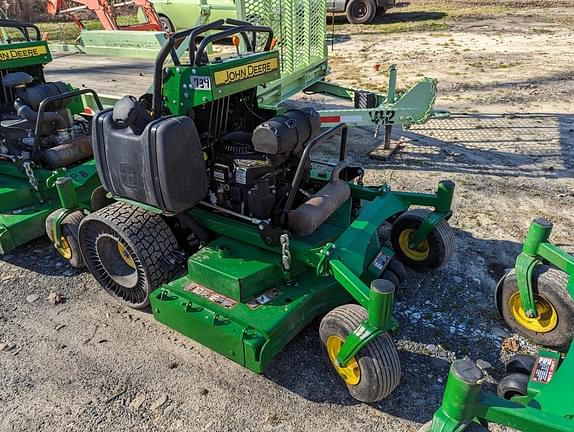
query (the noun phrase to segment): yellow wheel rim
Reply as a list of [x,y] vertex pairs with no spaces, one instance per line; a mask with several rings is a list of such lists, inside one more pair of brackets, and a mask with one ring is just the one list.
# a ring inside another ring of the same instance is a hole
[[119,253],[123,260],[127,265],[133,269],[137,268],[136,267],[132,257],[130,255],[126,247],[120,243],[118,241],[117,245],[117,248]]
[[72,251],[68,241],[67,240],[64,236],[60,236],[60,246],[56,248],[56,249],[60,255],[64,258],[68,260],[72,258]]
[[424,239],[418,247],[414,249],[410,248],[409,244],[411,240],[414,236],[417,230],[414,229],[405,229],[400,233],[399,238],[399,245],[401,250],[406,257],[414,261],[423,261],[429,257],[430,251],[430,247],[428,239]]
[[354,356],[346,367],[340,367],[337,362],[337,356],[343,344],[343,339],[338,336],[333,335],[328,337],[326,344],[326,347],[329,358],[338,375],[349,385],[357,385],[361,379],[360,368]]
[[539,295],[535,295],[535,300],[536,308],[538,312],[538,316],[533,318],[528,317],[523,309],[520,295],[517,291],[509,298],[509,308],[512,315],[516,322],[526,329],[539,333],[546,333],[555,329],[558,323],[558,315],[553,305],[541,296]]

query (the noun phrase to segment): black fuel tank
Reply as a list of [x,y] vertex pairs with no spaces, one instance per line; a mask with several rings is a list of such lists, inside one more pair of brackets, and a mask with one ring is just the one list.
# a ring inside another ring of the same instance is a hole
[[178,213],[194,206],[207,195],[208,185],[205,164],[198,133],[193,120],[187,117],[168,117],[151,121],[140,134],[135,134],[131,127],[120,127],[113,121],[112,110],[106,110],[95,116],[92,131],[92,142],[98,173],[105,189],[117,196],[130,199],[159,208],[167,213]]

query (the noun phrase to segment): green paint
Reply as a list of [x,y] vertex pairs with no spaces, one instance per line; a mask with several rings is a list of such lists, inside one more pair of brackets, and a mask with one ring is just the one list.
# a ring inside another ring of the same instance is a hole
[[[40,183],[39,191],[34,191],[30,185],[27,176],[11,162],[0,161],[0,253],[6,254],[16,247],[41,236],[45,234],[45,220],[51,212],[63,206],[52,178],[54,171],[36,169],[34,172]],[[79,207],[89,207],[93,190],[100,185],[94,161],[92,160],[65,170],[60,169],[56,173],[57,177],[64,174],[72,179],[70,184],[66,188],[74,189]]]
[[[256,225],[235,220],[198,207],[186,212],[198,223],[216,235],[216,239],[188,258],[187,274],[153,291],[151,301],[154,318],[256,372],[261,372],[294,336],[315,317],[353,299],[368,310],[368,318],[345,341],[340,362],[344,364],[374,338],[398,325],[391,315],[394,293],[370,288],[370,284],[382,274],[387,261],[378,262],[380,255],[390,257],[393,253],[379,243],[378,227],[394,214],[406,210],[412,205],[425,205],[444,209],[445,203],[441,184],[435,194],[393,193],[387,185],[368,187],[351,184],[352,197],[310,236],[304,237],[292,236],[290,243],[292,262],[290,280],[286,280],[281,264],[281,246],[269,246],[263,241]],[[352,200],[364,200],[363,208],[357,216],[351,217]],[[270,301],[253,309],[253,301],[258,298]],[[312,176],[314,181],[327,181],[315,171]]]
[[155,59],[159,50],[168,38],[165,32],[139,31],[111,30],[84,30],[80,34],[75,44],[50,43],[50,48],[56,53],[72,53],[102,56]]
[[[42,169],[35,166],[32,167],[34,175],[38,182],[38,190],[34,190],[23,168],[10,161],[1,160],[0,165],[0,254],[5,254],[25,243],[45,234],[45,220],[50,213],[61,207],[71,210],[78,208],[89,208],[92,191],[100,185],[94,161],[89,161],[66,168],[51,170]],[[43,41],[29,41],[20,43],[0,44],[0,68],[15,71],[24,69],[33,75],[36,81],[43,81],[43,66],[52,59],[48,45]],[[92,105],[84,105],[84,97],[75,97],[70,103],[69,108],[73,114],[83,113],[85,106],[96,107],[95,101]],[[59,223],[62,218],[56,218],[54,230],[59,233]],[[58,186],[60,177],[70,178],[65,183]]]
[[546,264],[551,264],[569,275],[568,291],[574,299],[574,257],[552,244],[549,240],[552,229],[552,224],[544,219],[538,219],[533,221],[529,228],[527,235],[524,241],[523,248],[521,254],[517,257],[515,267],[517,284],[523,308],[527,316],[534,317],[538,315],[534,299],[533,282],[533,274],[536,266]]
[[8,44],[0,44],[0,70],[11,69],[19,69],[31,66],[41,66],[51,62],[52,58],[47,43],[43,41],[25,41]]
[[278,271],[280,267],[280,255],[272,254],[253,246],[231,239],[219,238],[190,257],[188,261],[188,269],[190,277],[193,281],[206,286],[217,287],[218,292],[237,301],[245,302],[260,293],[271,288],[281,281],[281,275]]
[[246,55],[242,57],[233,57],[217,61],[213,61],[209,64],[197,67],[187,65],[167,67],[167,76],[163,88],[163,93],[165,104],[173,115],[187,115],[192,108],[262,85],[279,77],[279,59],[277,51],[272,51]]
[[[468,359],[455,361],[450,370],[445,391],[441,405],[434,415],[430,432],[460,432],[473,422],[484,422],[495,423],[523,431],[534,432],[574,432],[574,394],[571,390],[571,384],[574,377],[574,345],[572,345],[565,359],[560,362],[560,354],[541,350],[537,356],[553,358],[558,362],[558,368],[550,381],[546,383],[537,382],[530,379],[528,386],[528,396],[521,398],[516,397],[511,400],[505,400],[481,389],[485,377],[484,373]],[[468,379],[468,374],[460,372],[474,370],[475,379]]]
[[[253,308],[245,303],[236,303],[232,308],[227,308],[192,291],[194,282],[191,275],[181,277],[153,292],[151,298],[152,311],[157,320],[259,374],[283,348],[294,337],[313,319],[339,305],[350,302],[351,298],[331,278],[319,278],[309,269],[295,277],[295,283],[287,286],[280,283],[273,284],[279,295],[266,303]],[[246,248],[239,258],[247,260],[257,265],[258,260],[265,252],[259,251],[252,256],[253,249]],[[273,260],[276,255],[268,251],[266,260]],[[267,287],[261,287],[254,295],[265,293]],[[276,279],[281,278],[278,267]],[[222,242],[231,241],[223,237]]]

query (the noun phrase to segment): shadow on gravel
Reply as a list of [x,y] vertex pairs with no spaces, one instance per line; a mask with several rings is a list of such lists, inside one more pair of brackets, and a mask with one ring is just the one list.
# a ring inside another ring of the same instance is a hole
[[0,261],[3,261],[20,268],[28,270],[47,276],[54,276],[73,277],[85,272],[85,269],[77,269],[73,268],[62,258],[59,255],[46,237],[41,237],[15,249],[8,254],[0,257]]
[[[410,130],[398,133],[404,141],[403,149],[385,165],[385,169],[411,170],[416,169],[432,171],[511,177],[519,176],[537,178],[574,178],[574,115],[555,113],[532,113],[530,114],[453,114],[450,118],[442,120],[432,120],[423,125],[415,126]],[[376,169],[376,164],[365,167]]]

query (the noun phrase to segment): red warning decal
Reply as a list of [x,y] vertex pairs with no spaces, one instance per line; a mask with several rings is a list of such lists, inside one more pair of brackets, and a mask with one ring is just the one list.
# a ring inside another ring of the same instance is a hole
[[537,360],[532,372],[531,377],[532,382],[538,382],[546,384],[550,382],[555,372],[558,363],[557,359],[549,357],[544,357],[540,356]]

